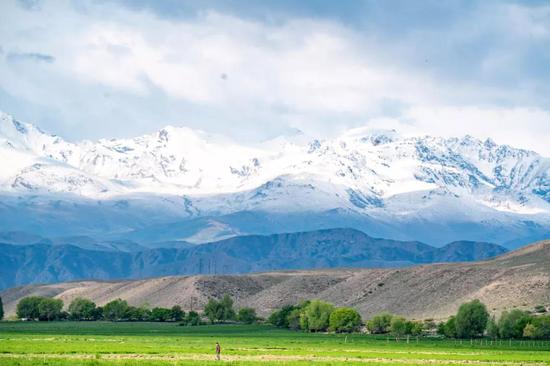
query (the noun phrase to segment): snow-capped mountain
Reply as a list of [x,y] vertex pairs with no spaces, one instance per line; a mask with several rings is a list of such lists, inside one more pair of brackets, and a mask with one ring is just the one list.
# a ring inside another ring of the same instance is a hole
[[[245,146],[186,128],[167,127],[156,133],[131,139],[116,139],[71,143],[0,113],[0,188],[3,198],[3,212],[12,218],[0,219],[0,230],[13,226],[15,220],[36,212],[37,207],[54,215],[71,211],[73,220],[83,206],[99,215],[103,230],[121,232],[137,231],[170,223],[193,223],[193,229],[180,233],[176,239],[205,240],[247,232],[268,233],[283,229],[300,230],[327,227],[350,226],[365,230],[371,234],[403,239],[421,239],[433,243],[462,239],[491,240],[501,243],[547,236],[550,232],[550,160],[533,152],[470,137],[448,138],[425,136],[401,136],[395,131],[352,130],[331,140],[299,138],[279,138],[253,146]],[[244,224],[226,218],[249,212],[257,213]],[[34,219],[32,226],[38,231],[45,230],[49,219]],[[113,219],[122,214],[126,219]]]

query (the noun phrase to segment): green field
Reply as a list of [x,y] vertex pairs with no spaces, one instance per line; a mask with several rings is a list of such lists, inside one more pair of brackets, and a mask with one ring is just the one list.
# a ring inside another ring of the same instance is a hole
[[[222,363],[233,365],[447,365],[550,365],[550,342],[536,342],[504,341],[496,343],[481,341],[462,341],[430,339],[415,339],[396,341],[392,339],[362,335],[311,334],[281,330],[266,326],[220,325],[215,326],[183,327],[172,323],[58,322],[46,323],[0,322],[0,365],[214,365]],[[216,340],[222,345],[222,362],[214,361],[214,348]]]

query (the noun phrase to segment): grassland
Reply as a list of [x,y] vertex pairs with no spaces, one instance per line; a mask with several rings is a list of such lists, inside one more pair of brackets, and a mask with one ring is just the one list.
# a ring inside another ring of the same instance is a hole
[[[182,327],[172,323],[127,323],[81,322],[28,323],[0,322],[0,365],[210,365],[224,364],[237,365],[453,365],[550,365],[550,342],[508,342],[462,341],[431,339],[413,339],[409,342],[363,335],[309,334],[276,329],[268,326],[251,326],[229,325],[193,327]],[[222,345],[222,362],[215,361],[213,352],[216,340]]]

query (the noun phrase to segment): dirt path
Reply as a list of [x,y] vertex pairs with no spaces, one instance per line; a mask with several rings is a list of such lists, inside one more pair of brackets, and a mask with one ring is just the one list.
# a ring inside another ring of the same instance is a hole
[[[521,365],[538,366],[549,366],[549,363],[537,361],[488,361],[466,360],[422,359],[413,359],[387,358],[374,357],[370,358],[346,357],[318,356],[312,355],[222,355],[222,361],[228,361],[269,362],[309,361],[310,362],[351,362],[369,364],[389,363],[410,364],[414,365],[425,364],[427,365],[446,364],[488,366],[494,366],[498,365],[507,366],[517,366]],[[96,356],[96,354],[18,354],[2,353],[0,358],[45,359],[65,359],[69,360],[88,359],[115,360],[172,361],[215,361],[214,355],[198,354],[182,354],[164,355],[142,354],[101,354]]]

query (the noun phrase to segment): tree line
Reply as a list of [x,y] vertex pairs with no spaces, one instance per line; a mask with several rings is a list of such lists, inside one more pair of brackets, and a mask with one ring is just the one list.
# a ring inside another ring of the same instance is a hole
[[[428,333],[436,333],[447,338],[473,338],[486,336],[495,339],[517,339],[521,338],[550,339],[550,315],[546,315],[546,306],[536,306],[534,312],[518,310],[504,311],[497,320],[495,316],[490,316],[486,306],[477,299],[460,305],[457,313],[444,322],[410,320],[403,317],[385,312],[379,314],[366,321],[362,320],[361,316],[355,309],[348,307],[337,307],[328,302],[320,300],[309,300],[293,305],[287,305],[273,312],[265,322],[278,327],[311,332],[355,332],[363,330],[373,334],[386,334],[394,336],[399,339],[405,336],[418,336]],[[117,321],[135,321],[178,322],[182,325],[201,325],[207,321],[211,323],[236,322],[248,324],[263,321],[253,308],[245,307],[235,310],[233,300],[228,294],[219,300],[211,298],[204,307],[202,313],[191,311],[187,313],[178,305],[168,308],[157,307],[150,309],[146,306],[131,306],[123,299],[116,299],[102,306],[98,306],[87,298],[74,298],[65,311],[63,300],[40,296],[31,296],[20,299],[15,312],[20,319],[46,321],[59,320],[94,321],[98,320]],[[1,297],[0,299],[0,320],[4,314]]]

